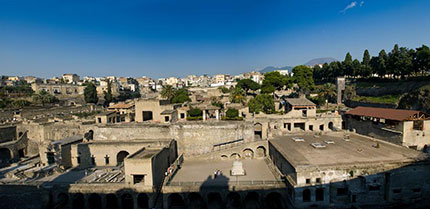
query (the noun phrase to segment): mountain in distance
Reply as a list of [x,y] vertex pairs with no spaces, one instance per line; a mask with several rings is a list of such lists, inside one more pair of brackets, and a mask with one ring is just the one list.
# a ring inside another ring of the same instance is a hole
[[261,70],[259,70],[259,72],[265,74],[263,73],[271,72],[277,70],[288,70],[290,73],[293,68],[292,66],[279,67],[269,66]]
[[306,63],[304,64],[307,66],[313,66],[321,64],[330,63],[336,61],[338,61],[334,58],[330,57],[327,57],[323,58],[319,58],[313,59],[309,61]]

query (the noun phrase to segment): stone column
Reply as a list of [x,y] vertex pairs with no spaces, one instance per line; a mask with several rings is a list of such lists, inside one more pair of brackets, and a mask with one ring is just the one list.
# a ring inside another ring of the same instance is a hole
[[216,110],[216,120],[219,120],[219,110]]
[[203,110],[203,121],[207,120],[206,119],[206,110]]

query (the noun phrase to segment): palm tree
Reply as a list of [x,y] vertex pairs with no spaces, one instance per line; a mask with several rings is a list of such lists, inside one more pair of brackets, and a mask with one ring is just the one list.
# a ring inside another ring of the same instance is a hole
[[245,95],[245,91],[242,89],[238,87],[235,88],[234,87],[230,94],[230,99],[232,103],[244,103],[246,99]]
[[328,101],[332,98],[336,96],[336,92],[335,87],[334,85],[330,83],[326,83],[320,88],[318,96],[326,99],[327,108],[328,110]]
[[171,85],[167,85],[165,86],[164,86],[161,92],[161,96],[164,98],[168,98],[166,99],[170,100],[174,97],[175,91]]

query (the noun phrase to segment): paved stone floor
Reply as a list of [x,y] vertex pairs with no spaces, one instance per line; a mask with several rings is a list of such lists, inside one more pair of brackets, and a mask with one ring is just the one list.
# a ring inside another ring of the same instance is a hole
[[[186,159],[183,164],[182,167],[176,174],[172,180],[172,182],[202,182],[210,180],[211,181],[252,181],[250,180],[259,181],[263,180],[266,181],[270,181],[277,180],[264,160],[260,159],[256,159],[242,160],[243,164],[246,174],[245,176],[230,176],[230,171],[232,167],[234,160],[188,160]],[[218,177],[215,179],[213,179],[215,169],[216,170],[221,170],[223,174],[223,177]]]

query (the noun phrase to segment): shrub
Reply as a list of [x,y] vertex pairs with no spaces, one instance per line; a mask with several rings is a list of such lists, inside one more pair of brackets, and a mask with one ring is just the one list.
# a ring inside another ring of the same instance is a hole
[[188,115],[187,120],[192,121],[198,120],[202,120],[204,118],[201,116],[193,116],[195,117],[191,116],[189,116]]
[[239,116],[239,111],[235,109],[229,108],[226,112],[226,117],[230,118],[234,118]]
[[191,108],[188,112],[189,117],[192,116],[190,117],[195,117],[202,116],[203,114],[202,110],[201,110],[197,108]]

